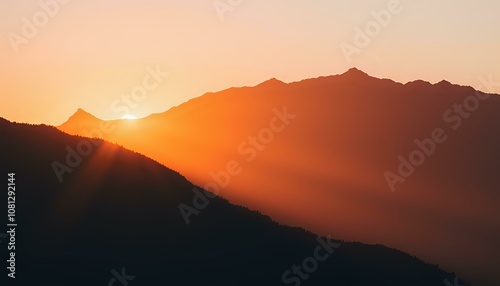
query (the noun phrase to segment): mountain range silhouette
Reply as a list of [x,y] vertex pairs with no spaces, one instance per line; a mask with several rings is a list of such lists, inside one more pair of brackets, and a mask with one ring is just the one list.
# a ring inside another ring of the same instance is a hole
[[[419,80],[401,84],[388,79],[378,79],[354,68],[343,74],[285,83],[274,78],[253,87],[230,88],[219,92],[210,92],[164,112],[141,119],[105,121],[113,127],[113,132],[99,132],[101,120],[81,111],[57,128],[68,133],[103,138],[145,155],[181,173],[194,183],[203,187],[211,183],[223,181],[228,162],[237,162],[243,171],[220,186],[220,195],[233,203],[264,213],[282,224],[301,227],[320,235],[332,234],[343,239],[391,246],[453,271],[478,285],[490,285],[500,283],[495,265],[500,265],[500,257],[492,250],[500,248],[500,219],[499,202],[500,136],[496,129],[500,122],[500,96],[443,81],[435,84]],[[436,133],[445,141],[430,148],[431,154],[407,177],[400,176],[397,168]],[[296,115],[281,132],[266,133],[277,111]],[[387,178],[388,172],[401,178],[390,183]],[[260,135],[269,143],[251,142]]]

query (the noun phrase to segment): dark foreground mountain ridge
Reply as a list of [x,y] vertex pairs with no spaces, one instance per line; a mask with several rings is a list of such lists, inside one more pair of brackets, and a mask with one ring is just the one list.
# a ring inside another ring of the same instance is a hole
[[[53,127],[18,124],[0,118],[0,172],[7,183],[7,174],[15,172],[17,229],[16,238],[16,279],[2,285],[283,285],[282,275],[294,265],[301,265],[305,258],[314,257],[316,247],[330,243],[324,237],[321,244],[314,235],[301,229],[281,226],[261,214],[230,204],[222,198],[212,198],[209,205],[187,226],[177,207],[182,203],[192,204],[194,185],[177,173],[148,158],[110,143],[62,133]],[[288,285],[443,285],[444,278],[453,281],[454,276],[399,251],[382,246],[339,241],[333,242],[341,244],[302,281],[295,273],[285,277]],[[55,161],[64,163],[70,149],[85,151],[83,142],[92,142],[91,152],[78,163],[75,159],[71,172],[60,183],[54,172],[53,165]],[[129,278],[122,284],[117,279],[116,272]],[[0,212],[6,215],[8,206],[2,202]],[[1,247],[2,257],[7,257],[6,248]],[[2,280],[8,275],[2,266]],[[327,247],[320,254],[326,256]],[[3,196],[6,202],[6,191]]]

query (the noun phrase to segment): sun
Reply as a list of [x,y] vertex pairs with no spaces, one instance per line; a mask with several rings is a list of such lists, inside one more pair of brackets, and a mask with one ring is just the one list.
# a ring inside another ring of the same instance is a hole
[[137,119],[137,117],[133,115],[129,114],[128,114],[124,116],[123,115],[122,119],[133,120]]

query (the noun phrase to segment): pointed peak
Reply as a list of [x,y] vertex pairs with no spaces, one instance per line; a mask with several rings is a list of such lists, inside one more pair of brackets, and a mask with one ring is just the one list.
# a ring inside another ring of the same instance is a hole
[[91,114],[89,113],[83,109],[82,108],[78,108],[76,112],[74,113],[82,113]]
[[94,116],[88,112],[82,109],[83,108],[78,108],[77,110],[70,118],[74,119],[75,118],[95,118],[95,116]]
[[436,84],[438,85],[452,85],[449,81],[445,80],[441,80],[441,81]]
[[272,78],[268,80],[263,82],[256,86],[274,86],[287,84],[275,78]]
[[355,77],[364,76],[368,76],[368,74],[360,70],[355,67],[351,68],[346,72],[341,75],[346,76],[357,76]]

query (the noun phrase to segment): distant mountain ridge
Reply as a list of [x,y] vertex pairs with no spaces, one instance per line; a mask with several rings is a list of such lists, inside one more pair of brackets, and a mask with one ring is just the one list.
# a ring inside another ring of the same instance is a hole
[[[371,76],[359,69],[354,67],[342,74],[338,75],[324,76],[316,78],[312,78],[294,82],[286,83],[276,78],[272,78],[261,83],[253,87],[232,87],[220,92],[225,92],[231,90],[236,90],[252,88],[252,89],[259,88],[286,88],[286,86],[295,85],[293,86],[299,85],[304,83],[325,81],[326,80],[341,78],[358,81],[369,80],[380,80],[387,81],[401,85],[414,87],[427,88],[444,84],[459,87],[466,87],[464,86],[453,84],[446,80],[443,80],[437,83],[433,84],[427,81],[421,80],[410,81],[410,82],[404,84],[396,82],[390,79],[379,79]],[[69,119],[57,127],[61,129],[70,129],[74,127],[68,125],[73,124],[80,119],[102,121],[102,119],[98,118],[82,108],[78,108],[76,112],[68,118]],[[152,114],[149,116],[154,116],[168,113],[172,110],[168,110],[164,112]],[[208,92],[202,96],[208,96],[213,94],[217,94],[217,92]],[[198,97],[187,101],[188,102],[195,101],[203,97]],[[173,107],[170,109],[175,109],[186,104],[185,103],[178,106]],[[117,119],[113,120],[107,120],[110,121],[115,121],[123,119]],[[467,88],[474,89],[471,87],[467,87]]]
[[[318,234],[334,233],[344,239],[383,244],[414,254],[423,259],[440,265],[479,285],[500,284],[494,265],[500,265],[500,259],[493,250],[500,248],[499,178],[495,170],[500,169],[500,136],[495,127],[500,125],[500,96],[489,96],[470,87],[455,85],[445,81],[434,84],[419,80],[402,84],[389,79],[377,79],[355,68],[343,74],[287,83],[272,79],[253,87],[230,88],[219,92],[207,93],[167,111],[131,122],[117,120],[112,122],[116,129],[102,137],[144,154],[179,172],[198,185],[204,186],[217,180],[217,175],[222,176],[229,162],[236,161],[243,170],[240,174],[231,177],[226,186],[220,188],[220,194],[229,201],[261,212],[284,224],[303,227]],[[445,142],[436,144],[429,156],[406,177],[399,176],[402,162],[419,149],[415,142],[426,142],[438,130]],[[274,109],[296,115],[284,129],[271,135],[266,131],[275,115]],[[70,120],[57,128],[71,134],[83,134],[81,130],[97,128],[98,121],[87,125]],[[401,178],[391,186],[386,179],[387,171]],[[258,138],[260,133],[263,137],[265,144]]]

